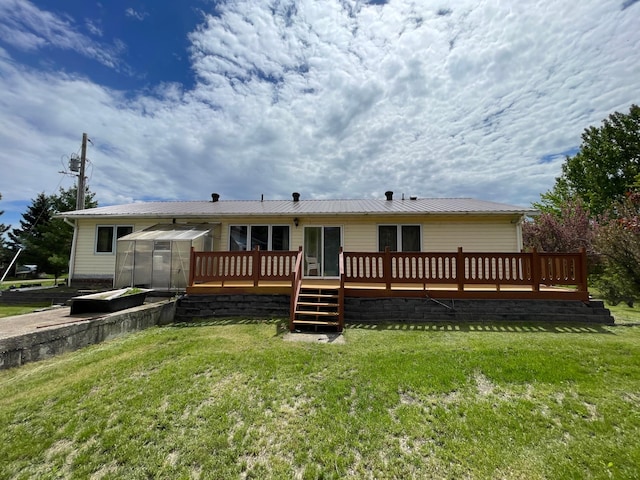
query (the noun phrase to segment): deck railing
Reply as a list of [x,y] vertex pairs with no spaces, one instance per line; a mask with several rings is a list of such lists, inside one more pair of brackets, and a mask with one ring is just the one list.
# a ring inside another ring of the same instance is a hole
[[[533,292],[540,291],[540,286],[555,286],[572,287],[581,292],[587,292],[587,276],[586,253],[583,249],[577,253],[539,253],[535,251],[524,253],[494,253],[464,252],[460,247],[457,252],[419,253],[389,252],[340,252],[340,278],[341,290],[350,284],[371,284],[384,285],[388,291],[393,287],[401,290],[403,284],[417,284],[427,288],[431,286],[450,286],[454,290],[460,291],[482,284],[494,286],[498,290],[507,286],[530,287]],[[286,281],[298,287],[302,276],[301,251],[274,251],[198,252],[192,250],[191,255],[190,285],[217,282],[250,281],[254,287],[262,281]]]
[[299,252],[285,251],[264,251],[260,250],[223,252],[200,252],[192,249],[191,256],[190,285],[201,283],[218,282],[249,281],[256,287],[260,281],[291,281]]
[[292,292],[290,300],[290,308],[289,329],[291,332],[294,328],[294,324],[295,312],[301,289],[302,281],[303,264],[302,247],[300,247],[298,252],[296,252],[296,260],[294,266],[292,277]]
[[531,286],[532,290],[538,291],[541,285],[552,286],[556,285],[575,286],[580,291],[586,291],[586,253],[582,251],[578,253],[539,253],[535,250],[528,253],[494,253],[464,252],[460,247],[457,252],[439,253],[422,253],[384,252],[344,252],[344,283],[384,284],[388,290],[393,285],[410,284],[455,286],[459,291],[464,291],[465,285],[492,284],[499,290],[501,286]]

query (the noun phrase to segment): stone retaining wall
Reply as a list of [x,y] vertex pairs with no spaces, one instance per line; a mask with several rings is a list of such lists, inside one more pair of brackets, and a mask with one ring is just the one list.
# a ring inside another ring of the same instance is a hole
[[11,305],[24,305],[41,304],[60,305],[64,304],[71,298],[78,295],[77,290],[72,290],[62,287],[55,287],[29,287],[6,290],[0,294],[0,304]]
[[277,317],[288,318],[290,309],[290,295],[220,295],[194,295],[186,296],[179,300],[176,310],[176,321],[190,321],[201,319],[220,317],[237,317],[262,318]]
[[[365,298],[345,297],[345,323],[408,323],[431,322],[564,322],[614,324],[614,319],[601,301],[593,301],[586,303],[579,301],[531,300],[463,300],[419,298]],[[225,295],[188,295],[181,299],[176,310],[176,321],[190,321],[201,319],[220,317],[238,317],[257,318],[276,317],[288,318],[290,309],[290,295]]]
[[0,340],[0,369],[4,369],[19,366],[25,363],[46,359],[58,354],[79,349],[86,346],[99,343],[122,335],[131,332],[142,330],[152,326],[172,323],[175,315],[175,301],[165,301],[145,305],[127,310],[106,315],[98,318],[79,321],[74,323],[48,328],[24,335]]
[[586,303],[579,301],[533,300],[464,300],[417,298],[360,298],[346,297],[345,302],[345,323],[376,323],[463,322],[564,322],[614,324],[614,319],[601,301],[593,301]]

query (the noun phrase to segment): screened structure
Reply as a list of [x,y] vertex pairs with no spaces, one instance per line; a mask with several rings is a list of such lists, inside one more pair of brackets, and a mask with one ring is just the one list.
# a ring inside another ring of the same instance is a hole
[[116,268],[114,282],[114,288],[136,287],[167,291],[178,291],[186,289],[189,280],[190,258],[191,247],[198,251],[213,251],[213,224],[171,224],[165,225],[159,224],[141,231],[131,233],[118,239],[116,251]]

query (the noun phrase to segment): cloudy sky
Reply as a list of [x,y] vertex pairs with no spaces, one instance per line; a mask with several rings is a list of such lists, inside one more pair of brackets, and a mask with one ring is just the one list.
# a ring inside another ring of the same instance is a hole
[[640,0],[485,0],[320,0],[180,0],[67,0],[63,2],[16,0],[0,0],[0,210],[5,210],[0,223],[15,223],[39,192],[50,194],[74,184],[75,178],[65,174],[70,156],[79,154],[83,131],[89,134],[87,181],[101,206],[144,200],[209,200],[213,191],[228,199],[283,199],[296,190],[305,198],[383,198],[385,190],[424,197],[470,197],[527,206],[552,186],[566,154],[576,153],[582,131],[616,111],[628,112],[631,103],[640,103]]

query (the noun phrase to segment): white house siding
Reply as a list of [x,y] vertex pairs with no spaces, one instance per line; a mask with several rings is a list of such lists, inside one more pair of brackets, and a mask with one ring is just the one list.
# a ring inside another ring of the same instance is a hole
[[139,231],[161,222],[151,219],[115,219],[105,218],[96,220],[92,219],[82,220],[77,220],[79,227],[79,233],[76,242],[76,253],[74,265],[74,269],[72,277],[77,280],[88,279],[112,279],[115,271],[115,262],[116,256],[115,251],[112,253],[95,253],[96,229],[97,225],[113,226],[118,225],[122,226],[129,225],[133,226],[133,231]]
[[[377,251],[378,225],[421,225],[423,251],[439,251],[446,252],[455,251],[459,245],[466,251],[508,252],[521,251],[521,237],[520,228],[514,216],[489,215],[485,216],[455,215],[446,216],[432,215],[413,216],[335,215],[307,217],[299,216],[299,227],[295,226],[293,222],[294,216],[280,216],[260,217],[254,215],[242,217],[176,219],[178,222],[213,223],[214,251],[228,251],[229,225],[290,225],[290,248],[295,251],[303,242],[304,226],[337,225],[343,227],[343,248],[347,251]],[[132,225],[135,231],[139,231],[159,223],[170,223],[171,219],[150,218],[146,219],[134,218],[112,218],[106,217],[98,219],[77,219],[80,228],[76,244],[76,255],[74,266],[73,278],[77,280],[90,279],[112,279],[115,268],[115,252],[111,254],[95,254],[96,225]]]
[[521,236],[519,232],[520,226],[516,223],[512,223],[514,217],[504,217],[499,221],[495,218],[468,218],[435,220],[425,223],[423,230],[423,251],[446,252],[455,251],[460,246],[467,251],[490,252],[518,252],[522,249]]
[[[522,247],[518,224],[512,222],[516,219],[512,216],[489,216],[481,217],[459,216],[442,217],[434,216],[362,216],[331,217],[323,220],[318,219],[307,223],[315,225],[327,224],[343,226],[343,247],[345,251],[378,251],[378,225],[421,225],[422,251],[439,251],[443,252],[456,251],[459,246],[468,251],[505,252],[520,251]],[[292,246],[302,245],[302,222],[299,229],[299,243],[293,242]]]

